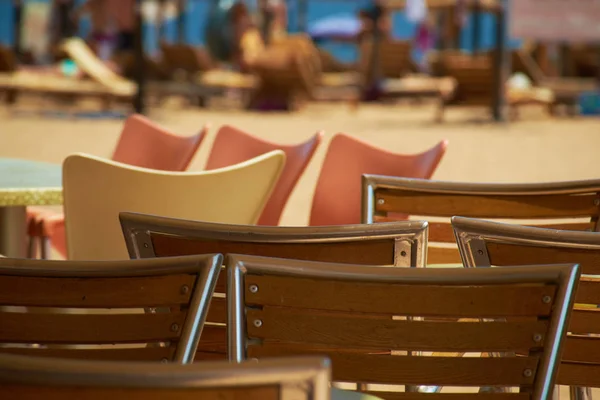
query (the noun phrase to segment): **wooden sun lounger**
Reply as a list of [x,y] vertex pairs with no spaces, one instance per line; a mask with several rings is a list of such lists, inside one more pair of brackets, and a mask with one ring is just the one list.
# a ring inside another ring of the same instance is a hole
[[[493,61],[491,54],[473,55],[456,52],[444,52],[440,54],[435,62],[437,72],[456,79],[457,85],[455,95],[448,98],[442,98],[436,120],[443,121],[445,109],[449,106],[461,105],[472,106],[488,106],[492,104],[494,92]],[[516,113],[519,106],[529,104],[551,105],[554,101],[554,93],[550,89],[542,87],[535,87],[527,89],[519,89],[507,88],[506,98],[512,112]]]

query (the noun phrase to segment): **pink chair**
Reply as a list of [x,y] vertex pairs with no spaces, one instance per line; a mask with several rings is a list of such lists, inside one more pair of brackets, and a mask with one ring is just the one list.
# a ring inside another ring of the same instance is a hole
[[[151,121],[142,115],[133,114],[124,123],[123,129],[112,157],[116,161],[136,166],[153,169],[169,171],[183,171],[187,169],[190,163],[207,132],[208,126],[203,127],[198,134],[190,136],[179,136]],[[64,256],[66,255],[66,242],[64,234],[64,215],[47,212],[31,206],[28,210],[28,226],[29,244],[28,257],[33,258],[35,251],[35,239],[41,239],[41,258],[48,258],[50,241],[56,250]]]
[[444,140],[425,152],[413,155],[397,154],[376,147],[345,134],[337,134],[332,139],[327,152],[315,190],[310,218],[310,226],[356,224],[361,223],[361,178],[363,174],[375,174],[429,179],[433,174],[446,150],[449,141]]
[[233,127],[225,125],[219,129],[208,159],[205,169],[210,170],[224,167],[239,163],[276,149],[280,149],[286,153],[286,164],[278,182],[258,222],[259,225],[269,225],[274,226],[278,225],[281,214],[293,189],[310,161],[322,139],[323,133],[318,132],[302,144],[285,145],[269,142]]

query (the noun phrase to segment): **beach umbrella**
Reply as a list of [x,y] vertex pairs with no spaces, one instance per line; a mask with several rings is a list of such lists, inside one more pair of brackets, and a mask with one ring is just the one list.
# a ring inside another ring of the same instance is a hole
[[333,38],[351,39],[357,36],[360,32],[362,25],[361,21],[356,15],[338,15],[321,19],[309,26],[308,33],[313,40]]

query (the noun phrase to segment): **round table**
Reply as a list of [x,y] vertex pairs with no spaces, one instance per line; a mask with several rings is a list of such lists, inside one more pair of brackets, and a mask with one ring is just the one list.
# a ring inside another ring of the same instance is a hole
[[9,257],[26,257],[26,207],[38,205],[61,205],[63,201],[62,194],[62,188],[61,165],[28,160],[7,158],[0,158],[0,254]]

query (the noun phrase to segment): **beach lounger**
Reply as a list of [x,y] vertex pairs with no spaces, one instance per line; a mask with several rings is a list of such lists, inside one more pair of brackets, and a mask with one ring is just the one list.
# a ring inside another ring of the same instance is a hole
[[[442,97],[437,118],[438,122],[443,120],[445,109],[450,106],[460,105],[475,106],[491,106],[494,95],[494,73],[493,58],[491,54],[472,55],[458,52],[444,52],[437,55],[434,69],[440,74],[456,79],[458,85],[455,94],[450,97]],[[542,87],[536,87],[519,89],[507,87],[506,100],[512,112],[516,112],[519,106],[529,104],[551,105],[554,101],[554,94],[552,90]]]
[[554,114],[558,105],[567,105],[570,109],[571,113],[574,113],[580,97],[582,93],[596,90],[598,86],[597,82],[591,78],[550,77],[546,75],[531,55],[523,50],[517,50],[512,52],[512,62],[513,72],[521,72],[528,76],[536,87],[545,88],[551,90],[554,95],[553,103],[549,106],[550,112]]

